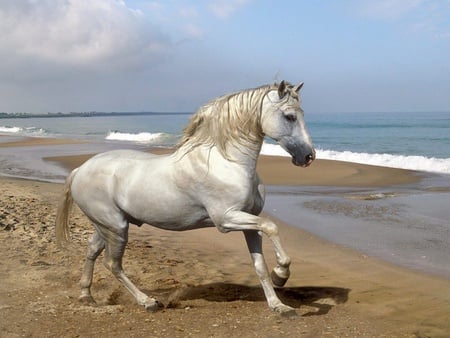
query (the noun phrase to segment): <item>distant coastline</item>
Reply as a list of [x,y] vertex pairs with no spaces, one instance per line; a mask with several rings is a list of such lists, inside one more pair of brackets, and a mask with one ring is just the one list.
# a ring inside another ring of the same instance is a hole
[[148,115],[180,115],[193,114],[190,112],[103,112],[91,111],[89,112],[72,112],[64,113],[66,112],[48,113],[10,113],[0,112],[0,119],[35,118],[50,118],[73,117],[81,117],[112,116],[125,116]]

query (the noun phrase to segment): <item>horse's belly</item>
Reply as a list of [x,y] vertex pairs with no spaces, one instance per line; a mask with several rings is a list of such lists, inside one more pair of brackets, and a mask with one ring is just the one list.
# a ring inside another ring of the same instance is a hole
[[212,225],[207,211],[204,206],[196,202],[188,195],[174,188],[172,184],[167,183],[163,185],[154,184],[151,189],[132,189],[121,195],[116,198],[116,202],[121,210],[133,218],[139,221],[159,228],[178,231],[206,227]]
[[206,211],[199,208],[183,208],[175,208],[163,210],[151,210],[151,207],[142,217],[138,217],[145,223],[162,229],[177,231],[181,231],[201,228],[214,226]]
[[206,216],[206,218],[198,220],[195,222],[172,223],[170,223],[157,221],[153,222],[144,222],[147,224],[161,229],[175,231],[182,231],[198,229],[208,227],[213,227],[214,225],[210,218]]

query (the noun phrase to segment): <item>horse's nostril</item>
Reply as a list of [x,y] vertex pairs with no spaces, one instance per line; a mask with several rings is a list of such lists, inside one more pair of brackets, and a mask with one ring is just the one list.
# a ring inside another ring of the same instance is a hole
[[305,158],[307,163],[311,162],[315,159],[314,158],[313,154],[307,154]]

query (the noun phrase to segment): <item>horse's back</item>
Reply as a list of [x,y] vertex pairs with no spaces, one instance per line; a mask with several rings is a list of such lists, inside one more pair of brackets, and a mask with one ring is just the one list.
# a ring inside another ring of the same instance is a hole
[[159,155],[147,152],[135,150],[127,149],[120,149],[118,150],[114,150],[101,153],[94,156],[85,162],[82,166],[100,162],[108,162],[118,160],[145,160],[155,158],[159,158],[166,155]]
[[[116,204],[116,202],[122,192],[129,187],[136,184],[137,176],[141,177],[146,168],[150,167],[156,170],[167,161],[168,155],[158,155],[140,151],[132,150],[114,150],[96,155],[87,161],[78,168],[71,186],[72,194],[76,203],[86,212],[93,206],[101,203],[109,207]],[[151,170],[146,170],[148,171],[146,179],[151,179]],[[145,185],[143,181],[141,185]]]
[[150,160],[159,156],[160,155],[156,155],[134,150],[114,150],[98,154],[88,160],[79,167],[73,182],[73,186],[81,183],[84,181],[88,181],[91,183],[100,183],[104,181],[113,179],[118,170],[124,170],[121,168],[126,168],[132,166],[137,162],[141,162],[146,160]]

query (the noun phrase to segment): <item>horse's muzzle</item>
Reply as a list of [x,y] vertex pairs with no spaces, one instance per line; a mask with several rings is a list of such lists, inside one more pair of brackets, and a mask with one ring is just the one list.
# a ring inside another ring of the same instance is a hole
[[296,157],[292,157],[292,163],[297,166],[306,167],[307,167],[314,161],[315,157],[315,152],[314,152],[304,156],[306,157],[302,160],[297,159]]

